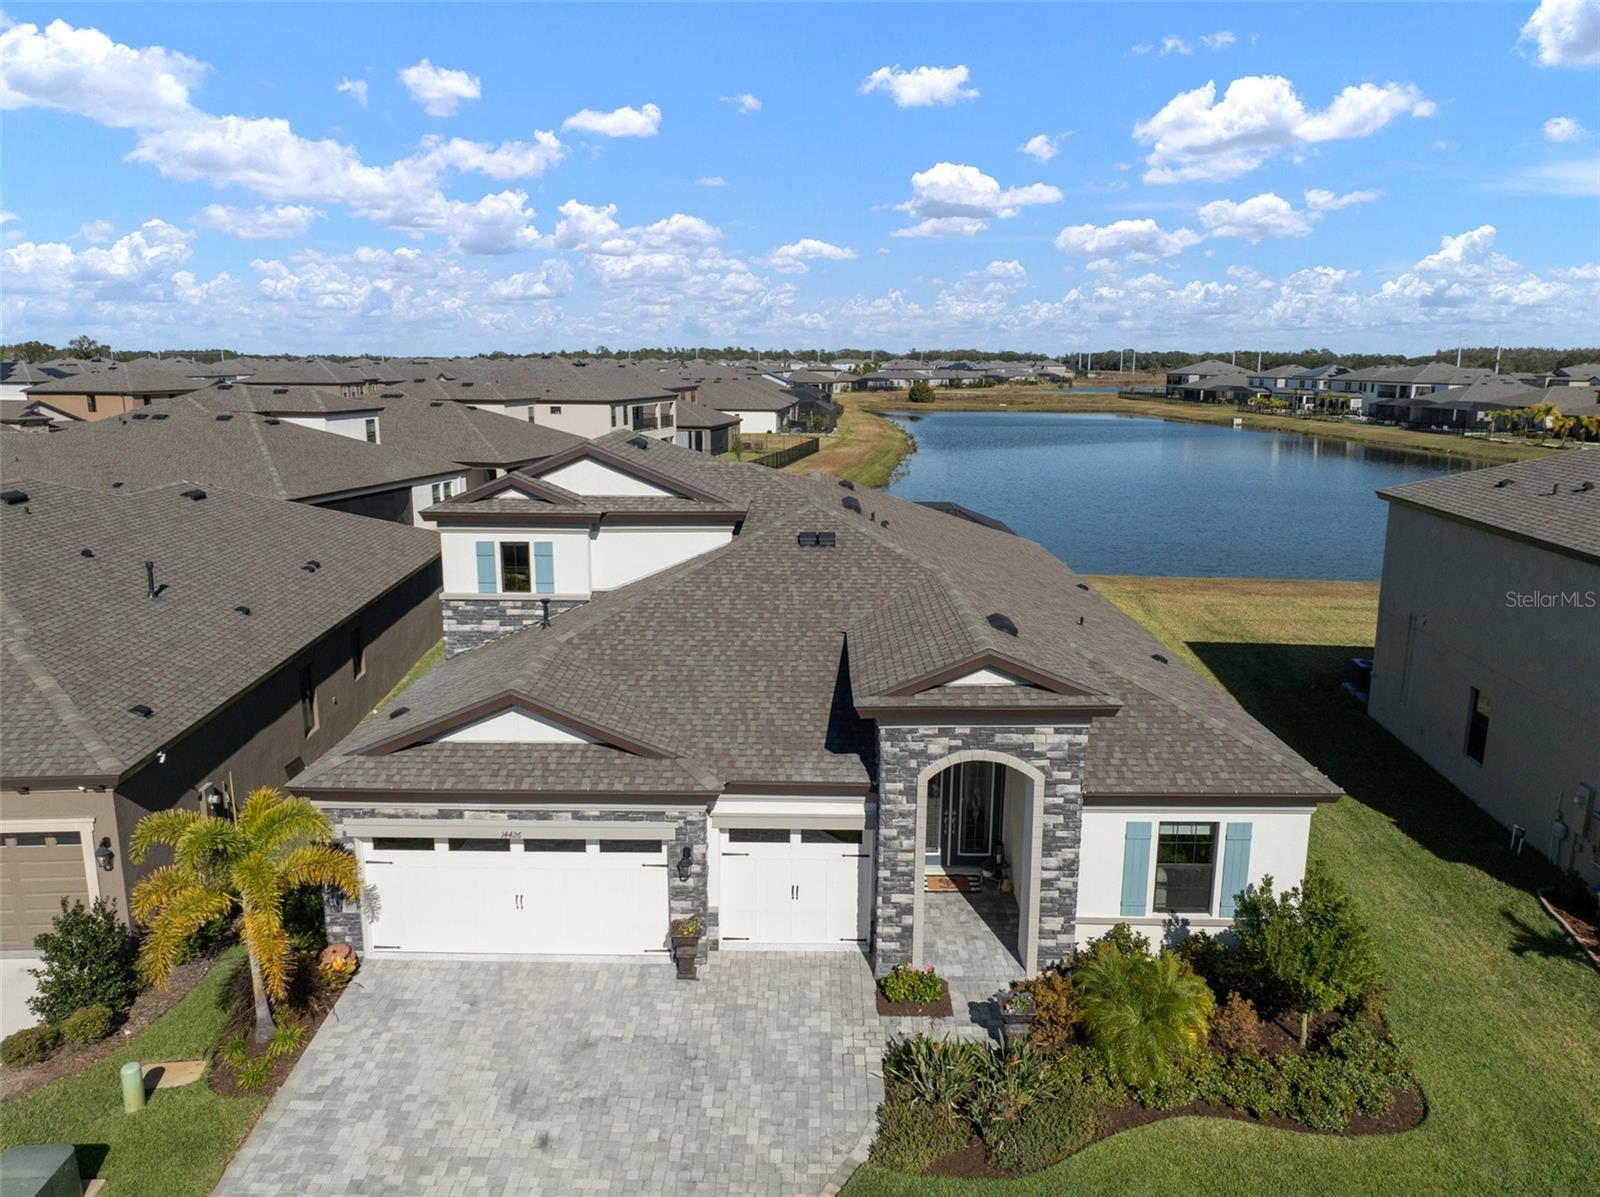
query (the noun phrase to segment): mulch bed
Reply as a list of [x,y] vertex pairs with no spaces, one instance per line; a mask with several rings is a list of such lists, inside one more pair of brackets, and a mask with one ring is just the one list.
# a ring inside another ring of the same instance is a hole
[[1596,921],[1598,917],[1593,909],[1580,911],[1573,909],[1569,901],[1556,891],[1548,889],[1539,889],[1537,895],[1542,905],[1563,927],[1585,953],[1596,968],[1600,970],[1600,922]]
[[888,1017],[913,1017],[936,1018],[951,1017],[953,1010],[948,983],[941,978],[940,983],[941,988],[940,997],[932,1003],[889,1002],[880,988],[876,993],[876,1006],[878,1015]]
[[216,957],[229,943],[219,943],[206,955],[174,969],[166,987],[146,989],[137,996],[123,1023],[106,1038],[96,1043],[79,1045],[64,1043],[44,1061],[28,1067],[0,1067],[0,1102],[22,1097],[48,1083],[74,1075],[116,1052],[127,1039],[144,1031],[190,993],[216,962]]
[[329,989],[318,976],[316,954],[300,956],[290,986],[288,1001],[273,1010],[278,1023],[290,1018],[305,1028],[305,1033],[300,1048],[277,1058],[267,1080],[252,1089],[242,1089],[236,1084],[234,1070],[222,1058],[223,1048],[242,1032],[247,1036],[247,1056],[254,1058],[264,1054],[266,1044],[257,1045],[250,1039],[255,1027],[255,1012],[248,969],[242,969],[234,984],[233,1012],[211,1058],[206,1078],[212,1090],[224,1097],[271,1097],[288,1077],[343,991]]
[[1012,1174],[995,1166],[989,1160],[985,1146],[980,1137],[974,1136],[967,1145],[941,1158],[926,1170],[926,1175],[948,1178],[975,1180],[999,1180],[1012,1178]]

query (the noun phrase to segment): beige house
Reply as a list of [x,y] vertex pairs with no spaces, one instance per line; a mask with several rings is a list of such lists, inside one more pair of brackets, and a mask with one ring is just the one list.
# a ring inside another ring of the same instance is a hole
[[1534,461],[1446,476],[1378,492],[1390,505],[1370,712],[1389,731],[1533,849],[1600,884],[1600,523],[1600,451],[1571,450]]
[[67,376],[28,387],[25,392],[27,398],[45,402],[53,409],[70,417],[88,421],[98,421],[140,410],[154,401],[193,391],[202,385],[194,379],[160,368],[143,366],[136,363],[118,364],[113,362],[104,369]]

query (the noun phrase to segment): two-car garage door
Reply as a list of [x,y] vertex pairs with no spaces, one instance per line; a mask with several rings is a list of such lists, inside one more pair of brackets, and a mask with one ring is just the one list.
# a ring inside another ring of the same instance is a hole
[[367,944],[369,951],[570,956],[627,956],[665,949],[668,919],[666,847],[657,839],[537,839],[380,837],[360,842],[366,887],[362,901],[367,921]]

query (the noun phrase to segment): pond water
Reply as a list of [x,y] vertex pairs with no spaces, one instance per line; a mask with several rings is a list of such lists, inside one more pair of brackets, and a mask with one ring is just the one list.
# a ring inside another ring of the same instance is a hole
[[998,412],[892,413],[916,438],[917,448],[888,489],[902,498],[952,500],[1001,520],[1084,573],[1377,580],[1381,572],[1386,509],[1375,490],[1470,467],[1443,456],[1395,452],[1337,439],[1102,414]]

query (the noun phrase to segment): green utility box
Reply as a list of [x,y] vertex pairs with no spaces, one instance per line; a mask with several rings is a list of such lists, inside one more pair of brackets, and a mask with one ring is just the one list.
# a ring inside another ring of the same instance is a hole
[[74,1145],[17,1146],[0,1154],[0,1197],[81,1197],[82,1185]]

